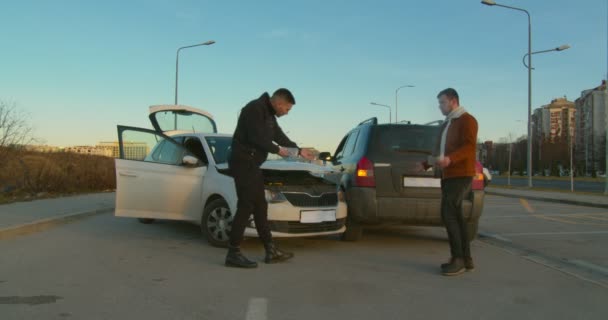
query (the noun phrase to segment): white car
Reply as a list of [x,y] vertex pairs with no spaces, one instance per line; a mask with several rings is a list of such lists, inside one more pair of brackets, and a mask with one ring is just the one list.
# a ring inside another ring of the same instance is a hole
[[[228,161],[232,139],[231,135],[218,134],[213,117],[205,111],[182,105],[150,106],[150,119],[155,130],[118,125],[119,157],[115,160],[117,185],[115,216],[139,218],[142,223],[150,223],[157,219],[188,221],[200,225],[202,232],[213,246],[227,246],[232,220],[238,203],[233,178],[229,176]],[[268,219],[274,237],[303,237],[341,234],[346,230],[345,225],[347,209],[343,193],[338,190],[339,173],[327,167],[300,162],[268,161],[262,165],[266,187],[266,198],[268,202]],[[246,236],[258,236],[252,218],[245,232]]]
[[486,168],[484,166],[483,170],[484,182],[484,187],[487,187],[490,183],[492,179],[492,175],[490,171]]

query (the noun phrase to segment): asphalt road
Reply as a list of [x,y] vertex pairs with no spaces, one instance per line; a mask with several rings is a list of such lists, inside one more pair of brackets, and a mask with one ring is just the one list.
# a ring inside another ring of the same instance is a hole
[[[508,198],[488,197],[480,228],[485,236],[472,244],[478,270],[459,277],[447,278],[439,275],[439,265],[449,256],[445,233],[441,228],[387,228],[366,230],[364,240],[354,243],[341,242],[334,238],[281,240],[281,246],[296,253],[296,259],[284,265],[262,265],[257,270],[236,270],[223,267],[224,250],[211,247],[202,240],[197,227],[185,223],[167,222],[143,225],[132,219],[120,219],[107,214],[22,237],[0,241],[0,319],[281,319],[606,319],[608,315],[608,273],[603,273],[608,265],[608,214],[605,210],[523,201]],[[262,257],[262,248],[256,239],[249,239],[244,246],[245,253],[258,259]]]
[[[569,180],[558,180],[536,179],[533,178],[533,185],[540,188],[562,190],[571,190],[571,185]],[[605,182],[583,181],[577,181],[575,178],[574,185],[575,191],[586,192],[591,192],[604,193]],[[519,177],[517,178],[511,178],[511,186],[523,187],[528,185],[528,179]],[[508,181],[507,177],[493,177],[491,184],[494,185],[504,186],[508,185]]]

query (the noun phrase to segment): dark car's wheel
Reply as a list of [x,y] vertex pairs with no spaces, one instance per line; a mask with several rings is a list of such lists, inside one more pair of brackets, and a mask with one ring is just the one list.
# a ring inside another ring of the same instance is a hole
[[342,240],[344,241],[348,241],[352,242],[357,241],[361,239],[363,235],[363,230],[362,226],[351,218],[347,217],[346,227],[346,231],[342,234]]
[[204,210],[201,223],[201,231],[208,241],[212,246],[225,248],[228,247],[230,231],[232,227],[232,222],[234,217],[228,205],[224,199],[217,199],[207,205]]
[[470,242],[476,239],[478,234],[478,230],[479,220],[475,220],[477,221],[469,222],[467,224],[467,234]]
[[143,224],[150,224],[156,221],[154,220],[156,219],[148,218],[138,218],[138,221]]

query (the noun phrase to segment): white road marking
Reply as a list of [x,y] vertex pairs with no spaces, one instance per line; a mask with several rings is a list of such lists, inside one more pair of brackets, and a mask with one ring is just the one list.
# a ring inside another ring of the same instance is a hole
[[246,315],[246,320],[267,320],[267,312],[268,300],[265,298],[253,298],[250,299]]
[[604,275],[608,275],[608,268],[600,266],[581,260],[571,260],[570,262],[577,265],[591,270],[600,273]]
[[606,231],[584,231],[562,232],[543,232],[521,233],[504,233],[501,235],[506,236],[541,236],[545,235],[549,236],[558,235],[587,235],[604,234],[608,234],[608,230],[604,230]]

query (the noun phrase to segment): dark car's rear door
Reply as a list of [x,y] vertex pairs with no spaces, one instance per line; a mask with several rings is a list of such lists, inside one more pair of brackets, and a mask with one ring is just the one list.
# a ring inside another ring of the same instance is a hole
[[370,158],[373,162],[376,181],[376,192],[379,197],[440,198],[440,177],[434,167],[425,167],[424,164],[429,162],[435,148],[440,130],[438,126],[418,125],[403,125],[381,125],[374,128],[368,153]]

